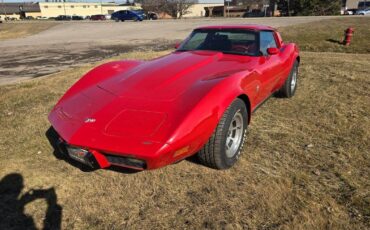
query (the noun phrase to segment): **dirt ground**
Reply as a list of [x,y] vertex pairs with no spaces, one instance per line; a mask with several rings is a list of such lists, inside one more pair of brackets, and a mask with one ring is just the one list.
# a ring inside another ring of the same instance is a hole
[[[49,28],[42,31],[31,36],[14,38],[0,41],[1,58],[0,65],[0,85],[53,73],[78,65],[85,64],[104,59],[125,52],[132,50],[139,51],[144,49],[149,51],[153,50],[166,49],[174,44],[176,40],[184,39],[195,27],[203,25],[222,24],[238,24],[243,23],[264,24],[276,27],[280,27],[335,18],[336,17],[296,17],[293,19],[281,17],[283,18],[262,18],[206,19],[166,20],[136,22],[130,22],[118,23],[109,21],[105,22],[92,22],[88,21],[78,22],[61,22],[17,23],[3,24],[8,27],[13,26],[28,31],[39,28]],[[11,31],[6,34],[11,34]]]

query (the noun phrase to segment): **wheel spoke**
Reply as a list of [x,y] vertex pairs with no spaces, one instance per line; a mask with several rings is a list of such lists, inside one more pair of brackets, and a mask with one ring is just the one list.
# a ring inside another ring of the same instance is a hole
[[227,157],[231,158],[232,157],[237,153],[241,144],[243,136],[243,126],[244,120],[243,122],[243,117],[240,111],[236,112],[229,126],[226,138],[225,148]]

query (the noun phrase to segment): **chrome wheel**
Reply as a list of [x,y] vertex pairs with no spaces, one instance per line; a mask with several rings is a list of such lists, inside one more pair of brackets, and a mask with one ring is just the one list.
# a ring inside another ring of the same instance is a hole
[[231,122],[227,133],[225,149],[226,151],[226,155],[228,158],[232,158],[237,152],[242,141],[244,128],[244,124],[243,117],[240,111],[240,110],[235,113],[235,114]]
[[294,92],[297,82],[297,68],[295,68],[295,69],[292,76],[291,83],[291,88],[290,86],[291,92]]

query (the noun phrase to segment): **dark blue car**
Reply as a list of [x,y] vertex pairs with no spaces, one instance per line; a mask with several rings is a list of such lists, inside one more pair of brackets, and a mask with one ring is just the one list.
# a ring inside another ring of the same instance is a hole
[[131,20],[136,21],[140,21],[144,20],[146,16],[145,15],[143,11],[135,10],[122,10],[120,11],[115,12],[111,15],[111,19],[116,21],[116,22],[120,21]]

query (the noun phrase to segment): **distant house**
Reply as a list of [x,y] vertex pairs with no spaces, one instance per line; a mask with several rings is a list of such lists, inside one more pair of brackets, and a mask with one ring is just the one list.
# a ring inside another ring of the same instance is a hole
[[236,17],[240,17],[245,14],[244,13],[253,11],[257,11],[262,12],[267,16],[271,16],[278,15],[276,4],[277,0],[232,0],[229,2],[225,1],[223,6],[209,7],[206,8],[206,16],[213,16]]
[[200,17],[204,17],[209,15],[207,15],[207,11],[206,9],[214,7],[223,7],[224,4],[222,3],[207,3],[203,1],[202,3],[198,3],[193,5],[188,9],[188,13],[184,14],[183,17],[183,18]]
[[[345,10],[348,9],[357,9],[359,2],[359,0],[342,0],[342,6]],[[370,0],[369,1],[370,3]]]
[[10,18],[19,19],[27,17],[31,17],[35,18],[39,16],[41,16],[41,12],[40,7],[38,3],[23,3],[19,2],[21,3],[1,3],[0,6],[0,14],[1,18]]

